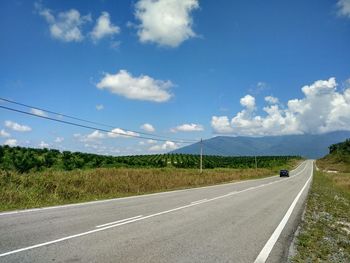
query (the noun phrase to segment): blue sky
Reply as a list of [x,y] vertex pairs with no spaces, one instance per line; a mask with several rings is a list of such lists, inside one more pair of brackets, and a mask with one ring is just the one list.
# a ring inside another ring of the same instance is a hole
[[[137,131],[158,135],[195,140],[220,135],[260,136],[290,134],[321,133],[337,130],[350,130],[350,0],[327,1],[323,0],[297,1],[162,0],[114,1],[110,0],[82,1],[0,1],[0,97],[93,121],[109,124],[118,132],[138,136]],[[127,154],[146,154],[170,151],[182,145],[174,141],[160,142],[125,137],[61,124],[0,109],[0,144],[45,147],[120,155]],[[2,105],[56,118],[57,116],[1,102]]]

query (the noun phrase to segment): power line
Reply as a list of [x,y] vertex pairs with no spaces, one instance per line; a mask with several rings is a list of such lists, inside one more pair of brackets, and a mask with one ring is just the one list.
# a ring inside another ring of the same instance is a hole
[[[45,116],[39,115],[32,113],[16,109],[3,106],[0,105],[0,108],[19,113],[36,117],[61,123],[88,129],[92,130],[96,130],[104,132],[128,137],[132,137],[142,139],[152,139],[152,140],[165,142],[169,140],[155,138],[143,136],[133,135],[135,134],[129,134],[102,129],[97,127],[89,126],[76,123],[68,121],[61,120]],[[173,142],[178,143],[192,143],[196,141],[187,141],[183,140],[179,141],[175,140],[172,140]]]
[[[9,103],[25,107],[27,108],[40,110],[45,112],[48,113],[68,118],[75,120],[92,124],[106,127],[114,129],[116,127],[114,126],[98,122],[88,120],[69,115],[56,112],[39,107],[33,106],[19,102],[0,97],[0,99]],[[120,129],[148,136],[163,138],[173,140],[181,141],[183,140],[187,141],[198,142],[197,141],[179,138],[174,138],[167,136],[159,135],[148,133],[132,130],[121,128]]]

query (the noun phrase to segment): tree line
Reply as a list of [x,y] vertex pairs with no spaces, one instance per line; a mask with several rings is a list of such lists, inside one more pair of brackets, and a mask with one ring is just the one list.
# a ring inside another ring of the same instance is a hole
[[[166,167],[183,168],[198,168],[200,156],[187,154],[164,154],[144,155],[122,156],[109,156],[78,152],[62,151],[51,149],[43,149],[19,147],[12,147],[5,145],[0,147],[0,170],[17,171],[21,173],[25,173],[31,171],[39,171],[44,169],[65,170],[83,169],[116,167],[133,168],[162,168]],[[263,168],[267,168],[285,165],[290,159],[299,159],[302,157],[296,156],[259,156],[255,161],[255,157],[249,156],[230,157],[224,156],[206,156],[203,156],[203,168],[211,169],[212,168],[254,168],[257,160],[258,167]]]
[[350,139],[347,139],[343,142],[339,142],[341,143],[334,144],[329,147],[329,153],[331,154],[335,153],[344,154],[350,154]]

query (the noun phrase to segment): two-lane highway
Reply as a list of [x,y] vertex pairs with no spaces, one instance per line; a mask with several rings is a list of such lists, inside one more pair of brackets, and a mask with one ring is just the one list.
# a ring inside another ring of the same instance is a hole
[[281,262],[285,261],[293,234],[300,219],[302,208],[312,176],[313,161],[305,161],[286,178],[275,176],[263,179],[199,188],[132,197],[86,203],[82,204],[0,213],[0,262],[255,262]]

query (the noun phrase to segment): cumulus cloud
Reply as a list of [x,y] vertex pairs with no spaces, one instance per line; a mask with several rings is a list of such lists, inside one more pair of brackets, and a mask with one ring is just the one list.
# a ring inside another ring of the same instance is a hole
[[97,140],[99,139],[103,139],[107,136],[105,134],[97,130],[94,131],[86,136],[86,139],[89,141]]
[[266,99],[264,100],[270,104],[277,104],[279,103],[279,99],[275,97],[271,96],[267,96],[263,99]]
[[223,134],[228,133],[232,133],[233,131],[233,129],[230,124],[229,118],[226,116],[213,116],[211,121],[211,125],[216,133],[221,133]]
[[203,131],[204,129],[202,125],[198,124],[190,123],[192,124],[183,124],[171,129],[172,132],[179,132],[177,131],[186,132]]
[[337,84],[335,78],[331,78],[327,80],[319,80],[310,85],[306,85],[301,89],[304,95],[302,99],[293,99],[289,100],[286,106],[271,103],[271,99],[266,100],[270,105],[263,107],[264,115],[258,115],[254,99],[246,96],[241,99],[241,103],[245,108],[234,116],[231,120],[226,116],[213,116],[211,122],[214,132],[219,133],[225,133],[237,135],[257,136],[272,135],[297,134],[314,134],[340,130],[350,130],[350,88],[346,89],[342,92],[336,91]]
[[110,20],[110,16],[108,12],[102,12],[101,16],[97,19],[96,24],[93,29],[90,35],[91,35],[92,40],[95,42],[105,37],[112,36],[120,33],[120,28],[117,26],[112,24]]
[[153,127],[154,126],[148,123],[146,123],[142,125],[141,124],[140,128],[148,132],[154,132],[155,130],[155,128]]
[[100,104],[98,105],[96,105],[96,110],[98,110],[99,111],[104,109],[104,105]]
[[340,16],[344,16],[350,18],[350,0],[338,0],[337,4],[338,10],[338,15]]
[[111,132],[108,133],[108,137],[112,138],[121,137],[127,138],[134,137],[138,137],[139,135],[138,133],[130,131],[126,131],[122,129],[118,128],[114,128],[116,129],[112,129]]
[[31,127],[30,127],[26,125],[21,125],[15,122],[7,120],[6,122],[5,120],[5,125],[6,127],[11,129],[15,131],[22,132],[27,132],[32,130]]
[[50,33],[53,38],[66,42],[77,42],[82,41],[84,37],[82,31],[82,26],[86,23],[91,21],[91,16],[89,15],[81,16],[79,12],[75,9],[71,9],[65,12],[61,12],[56,15],[49,9],[44,7],[40,4],[36,2],[35,7],[38,12],[46,21],[49,25]]
[[38,146],[41,148],[48,148],[50,145],[47,143],[43,141],[41,141]]
[[120,70],[117,74],[112,74],[106,73],[99,83],[97,84],[97,88],[102,89],[106,89],[115,94],[123,96],[129,99],[141,100],[157,102],[164,102],[169,100],[173,96],[169,93],[169,89],[174,86],[171,81],[167,81],[157,80],[150,77],[146,75],[142,75],[138,77],[133,77],[130,73],[125,70]]
[[167,141],[162,144],[160,145],[155,145],[150,147],[149,150],[150,151],[156,152],[158,151],[173,150],[177,149],[179,146],[175,143],[171,141]]
[[138,35],[141,42],[151,42],[156,43],[162,46],[177,47],[184,41],[196,35],[192,28],[193,23],[191,13],[194,10],[199,8],[199,4],[197,0],[141,0],[136,3],[135,17],[141,22],[138,26]]
[[3,129],[1,129],[0,132],[0,137],[10,137],[11,135]]
[[244,96],[244,97],[240,99],[240,104],[250,110],[254,110],[255,106],[255,99],[254,97],[250,95],[248,95]]
[[46,117],[47,117],[47,114],[43,111],[39,109],[32,108],[30,111],[32,113],[39,116]]
[[4,145],[13,146],[11,147],[16,146],[18,145],[18,143],[16,139],[7,139],[4,143]]

